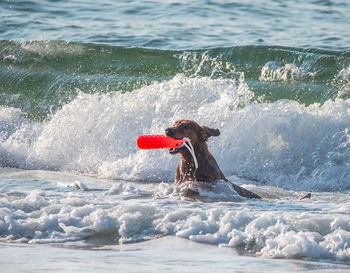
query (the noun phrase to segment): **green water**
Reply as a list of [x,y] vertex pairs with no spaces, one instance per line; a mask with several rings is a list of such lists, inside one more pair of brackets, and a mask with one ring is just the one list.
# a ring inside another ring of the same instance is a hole
[[128,92],[156,81],[160,82],[168,80],[180,73],[188,77],[199,77],[222,78],[232,80],[236,80],[243,76],[249,87],[255,94],[254,101],[259,102],[272,102],[283,99],[295,100],[303,104],[322,103],[327,100],[339,97],[348,98],[349,74],[342,75],[342,71],[350,64],[350,51],[341,50],[333,51],[327,50],[290,48],[273,46],[243,46],[197,50],[183,50],[171,51],[167,50],[134,48],[72,43],[57,41],[28,42],[22,43],[18,42],[2,41],[0,45],[0,104],[20,108],[30,116],[40,119],[44,118],[50,113],[75,98],[79,92],[90,93]]

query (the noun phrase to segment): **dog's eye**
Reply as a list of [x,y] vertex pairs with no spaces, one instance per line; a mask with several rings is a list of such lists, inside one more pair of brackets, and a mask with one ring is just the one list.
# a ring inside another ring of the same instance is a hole
[[182,124],[181,127],[183,129],[189,129],[190,128],[188,124]]

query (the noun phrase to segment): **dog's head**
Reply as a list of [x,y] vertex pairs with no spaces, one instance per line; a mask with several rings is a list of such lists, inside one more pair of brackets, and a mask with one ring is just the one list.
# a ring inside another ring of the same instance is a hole
[[[217,129],[212,129],[205,126],[199,126],[196,122],[189,120],[180,120],[175,122],[173,126],[165,129],[165,135],[173,138],[178,139],[189,138],[193,146],[197,144],[206,142],[211,136],[219,136],[221,132]],[[181,147],[170,151],[171,154],[175,154],[183,150],[183,147]]]

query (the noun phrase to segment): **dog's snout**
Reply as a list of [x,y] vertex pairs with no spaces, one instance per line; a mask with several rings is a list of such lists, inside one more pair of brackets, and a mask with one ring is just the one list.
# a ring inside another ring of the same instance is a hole
[[170,136],[170,137],[174,135],[174,129],[172,128],[166,128],[165,131],[166,136]]

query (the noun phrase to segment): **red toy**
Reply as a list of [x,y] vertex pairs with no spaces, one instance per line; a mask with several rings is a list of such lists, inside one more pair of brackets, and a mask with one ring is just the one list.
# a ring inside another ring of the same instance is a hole
[[142,135],[138,137],[137,142],[137,146],[141,149],[159,149],[164,148],[175,149],[180,147],[182,143],[186,142],[186,140],[184,139],[176,139],[163,135]]

